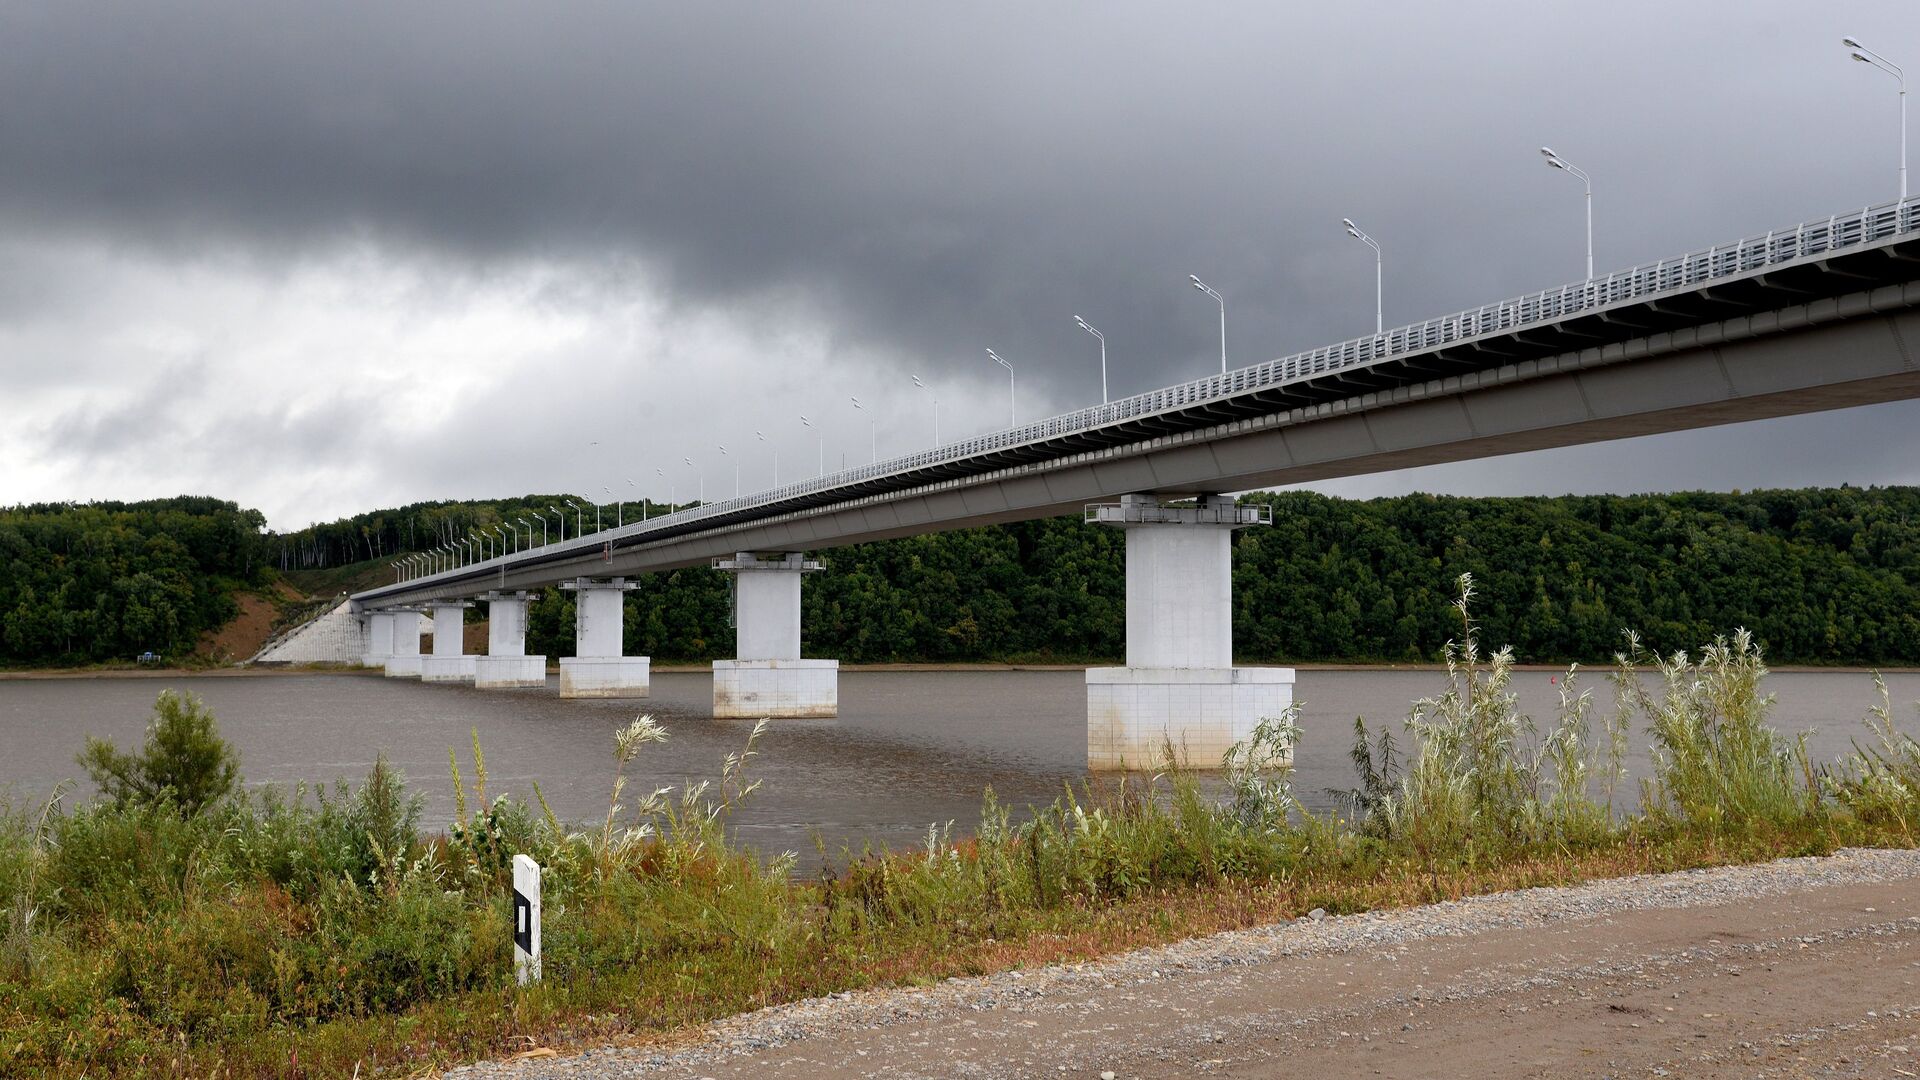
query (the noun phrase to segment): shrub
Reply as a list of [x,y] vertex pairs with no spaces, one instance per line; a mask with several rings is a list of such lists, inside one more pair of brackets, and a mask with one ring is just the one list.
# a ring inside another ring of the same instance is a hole
[[1654,743],[1654,775],[1644,784],[1643,810],[1711,830],[1749,831],[1756,827],[1793,825],[1819,810],[1819,792],[1805,748],[1805,734],[1796,740],[1786,739],[1765,722],[1774,700],[1759,689],[1766,672],[1759,648],[1745,629],[1704,647],[1697,662],[1681,651],[1667,658],[1651,657],[1661,679],[1659,692],[1649,692],[1639,677],[1647,659],[1630,635],[1628,649],[1617,657],[1616,683],[1623,698],[1648,720]]
[[238,754],[219,734],[214,716],[197,697],[166,690],[160,693],[147,729],[145,746],[140,754],[123,753],[107,742],[90,736],[78,760],[104,795],[117,802],[150,806],[165,802],[187,817],[230,795],[239,783]]

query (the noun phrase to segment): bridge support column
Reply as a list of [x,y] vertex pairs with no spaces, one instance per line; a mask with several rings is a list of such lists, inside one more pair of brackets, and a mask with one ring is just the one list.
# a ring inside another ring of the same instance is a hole
[[405,678],[419,678],[422,673],[422,658],[419,651],[422,628],[422,613],[416,608],[403,608],[392,611],[392,649],[384,664],[386,677]]
[[623,594],[638,586],[619,577],[607,581],[584,578],[562,584],[562,588],[576,592],[576,656],[560,659],[560,697],[567,698],[644,697],[650,694],[650,658],[623,656]]
[[525,640],[530,594],[524,591],[507,593],[487,592],[482,597],[489,605],[489,642],[487,655],[475,657],[475,686],[482,688],[544,687],[546,680],[546,656],[525,654]]
[[366,614],[367,647],[360,660],[363,667],[384,667],[393,650],[395,618],[392,612],[382,611],[371,611]]
[[421,676],[424,682],[471,682],[475,677],[475,657],[464,654],[464,612],[475,605],[467,601],[433,601],[427,605],[432,615],[433,636],[432,653],[421,660]]
[[742,551],[732,558],[717,560],[714,567],[734,574],[734,613],[737,659],[713,661],[713,709],[715,718],[764,718],[829,717],[837,715],[837,660],[801,659],[801,575],[823,568],[819,562],[806,560],[801,552],[767,556]]
[[1232,661],[1231,533],[1236,529],[1271,521],[1269,506],[1237,506],[1230,496],[1205,496],[1193,507],[1164,506],[1152,495],[1128,495],[1118,504],[1088,506],[1085,520],[1126,530],[1126,667],[1088,669],[1088,764],[1093,771],[1156,766],[1167,743],[1197,767],[1216,767],[1227,748],[1248,736],[1260,719],[1279,715],[1292,701],[1293,669],[1234,667]]

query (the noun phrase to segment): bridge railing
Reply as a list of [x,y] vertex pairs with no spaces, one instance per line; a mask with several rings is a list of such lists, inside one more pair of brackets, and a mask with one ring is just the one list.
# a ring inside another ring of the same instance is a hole
[[[534,552],[589,552],[608,541],[778,504],[805,496],[1088,430],[1246,392],[1268,388],[1435,347],[1568,317],[1579,313],[1752,273],[1761,269],[1920,230],[1920,195],[1806,223],[1597,277],[1129,397],[856,468],[731,499],[693,507],[613,529],[456,568],[458,572],[504,564]],[[412,580],[425,580],[457,572],[444,571]]]

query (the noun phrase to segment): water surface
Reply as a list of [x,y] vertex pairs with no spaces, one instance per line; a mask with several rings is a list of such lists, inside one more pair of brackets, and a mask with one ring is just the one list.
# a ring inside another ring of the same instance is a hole
[[[0,790],[36,800],[63,778],[84,779],[73,758],[88,733],[126,746],[138,744],[156,693],[170,686],[204,698],[239,751],[249,784],[359,780],[382,749],[427,801],[426,824],[442,828],[454,811],[447,750],[453,747],[471,784],[470,731],[477,730],[487,761],[490,791],[530,798],[536,780],[557,814],[573,822],[603,816],[612,776],[611,732],[642,710],[654,714],[670,732],[668,742],[645,747],[629,771],[629,802],[652,788],[714,778],[725,755],[740,748],[753,724],[710,718],[711,677],[692,673],[656,673],[650,700],[560,700],[554,690],[498,691],[351,675],[293,674],[250,678],[0,680]],[[868,842],[898,846],[918,843],[935,822],[971,829],[987,786],[1014,807],[1048,802],[1085,775],[1085,690],[1080,671],[844,671],[839,718],[775,721],[751,770],[764,784],[734,819],[743,839],[767,851],[796,850],[811,858],[817,836],[830,852]],[[1411,700],[1439,691],[1442,677],[1432,671],[1301,670],[1296,688],[1305,736],[1297,756],[1296,791],[1313,807],[1328,805],[1325,789],[1353,786],[1347,756],[1354,716],[1392,724],[1397,735]],[[1790,671],[1770,676],[1775,725],[1790,732],[1810,728],[1815,759],[1829,760],[1847,751],[1874,696],[1869,675]],[[1524,708],[1542,722],[1557,715],[1558,690],[1549,672],[1523,671],[1514,680]],[[1888,676],[1903,723],[1912,723],[1920,673]],[[1638,776],[1647,770],[1647,737],[1636,731],[1629,765]],[[1611,709],[1611,696],[1602,678],[1592,677],[1599,709]]]

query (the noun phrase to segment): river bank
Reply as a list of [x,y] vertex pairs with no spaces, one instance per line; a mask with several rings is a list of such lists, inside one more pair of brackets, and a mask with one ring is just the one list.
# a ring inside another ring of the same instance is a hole
[[725,1078],[782,1075],[821,1078],[1107,1075],[1130,1078],[1388,1075],[1669,1075],[1697,1077],[1908,1075],[1920,1064],[1920,992],[1911,973],[1920,944],[1920,852],[1852,849],[1821,858],[1798,858],[1472,896],[1439,904],[1270,923],[1078,962],[1040,964],[933,984],[831,995],[734,1016],[672,1040],[456,1068],[446,1075],[471,1080],[614,1080],[640,1076]]
[[[1123,781],[1014,765],[1059,738],[1084,748],[1084,688],[1074,672],[848,674],[849,698],[925,725],[911,734],[861,732],[858,719],[755,726],[701,715],[701,677],[664,674],[656,685],[694,710],[630,723],[632,702],[591,704],[372,679],[312,679],[305,711],[236,730],[297,743],[293,768],[311,767],[311,742],[375,758],[362,777],[319,800],[248,788],[184,814],[164,795],[91,800],[79,791],[40,818],[40,801],[16,801],[0,820],[0,894],[12,894],[0,982],[0,1075],[283,1075],[292,1060],[314,1075],[402,1075],[526,1050],[685,1041],[721,1019],[772,1005],[1067,963],[1307,916],[1389,911],[1481,894],[1914,842],[1920,831],[1920,744],[1895,726],[1849,727],[1848,750],[1816,767],[1807,743],[1767,728],[1763,669],[1744,641],[1656,675],[1664,695],[1626,679],[1617,710],[1573,705],[1525,713],[1527,697],[1561,692],[1548,676],[1484,667],[1435,701],[1390,766],[1376,743],[1356,770],[1345,758],[1352,725],[1329,713],[1314,720],[1311,754],[1287,716],[1257,732],[1221,777],[1175,769]],[[508,855],[525,853],[544,869],[543,981],[514,988]],[[380,741],[411,725],[429,734],[455,802],[422,814]],[[1364,680],[1403,714],[1409,686],[1433,693],[1430,673],[1305,672],[1305,679]],[[197,687],[234,703],[299,701],[289,681],[212,680]],[[30,687],[132,700],[146,685],[88,681],[16,685],[0,698],[9,707]],[[1626,801],[1613,784],[1632,765],[1646,798]],[[1832,676],[1773,676],[1833,697]],[[498,709],[483,739],[462,743],[479,709]],[[788,839],[797,825],[817,856],[805,870]],[[834,845],[822,835],[856,820],[859,844]],[[1336,783],[1350,794],[1314,808],[1303,799]],[[20,731],[46,731],[46,710],[28,706]],[[981,782],[983,756],[1013,785]],[[927,708],[932,688],[944,688],[948,711]],[[584,757],[553,764],[572,741]]]
[[[79,667],[36,669],[0,669],[0,682],[51,679],[171,679],[207,677],[267,677],[316,674],[384,676],[382,668],[324,664],[253,664],[198,667]],[[841,663],[841,672],[957,673],[962,672],[1077,672],[1110,664],[1012,663],[1008,662],[944,663]],[[1273,668],[1283,667],[1301,671],[1386,672],[1445,672],[1444,663],[1299,662],[1295,663],[1246,663],[1242,667]],[[1769,668],[1776,673],[1889,674],[1920,674],[1920,667],[1835,665],[1776,665]],[[675,674],[708,674],[712,669],[709,663],[667,663],[652,664],[653,672]],[[1570,665],[1517,663],[1512,668],[1518,672],[1563,673]],[[1610,664],[1580,665],[1578,670],[1590,674],[1608,674],[1618,669]],[[558,663],[549,661],[548,674],[558,675]]]

